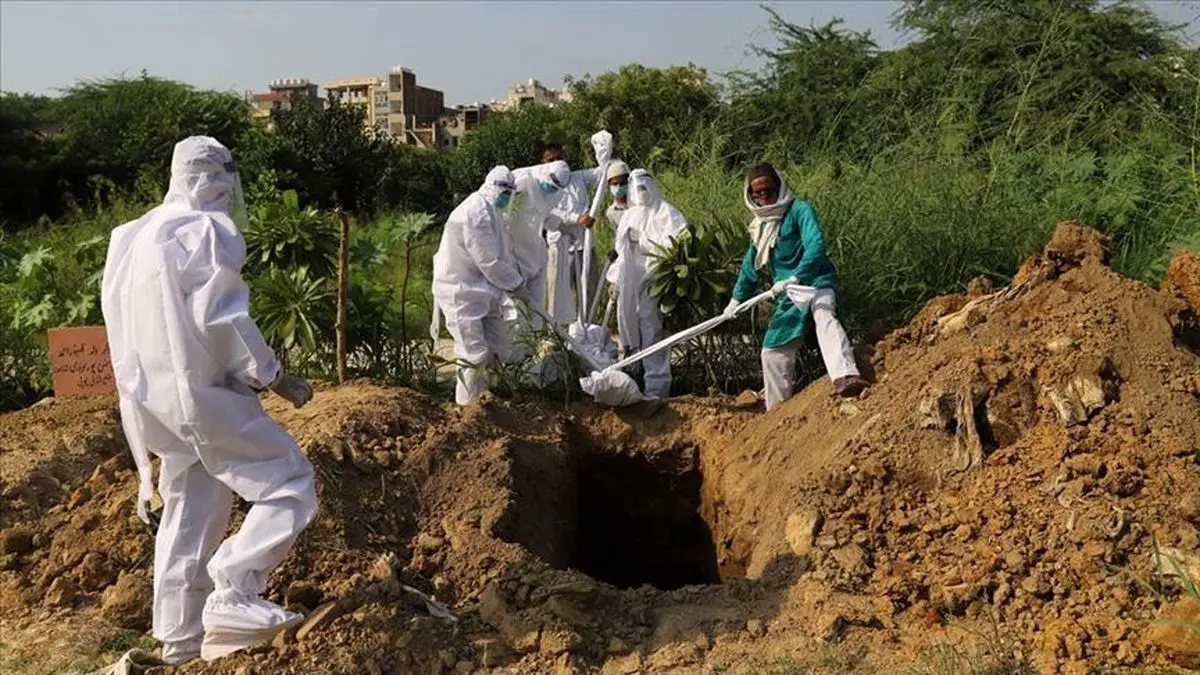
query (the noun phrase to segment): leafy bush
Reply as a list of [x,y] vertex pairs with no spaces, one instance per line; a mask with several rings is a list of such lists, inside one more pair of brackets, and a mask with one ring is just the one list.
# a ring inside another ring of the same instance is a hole
[[334,341],[335,288],[328,277],[313,277],[305,266],[290,268],[273,268],[263,276],[255,279],[253,289],[253,314],[265,337],[287,369],[302,373],[310,363],[333,353]]
[[277,198],[263,200],[251,210],[250,226],[244,234],[247,251],[247,273],[256,276],[271,269],[306,268],[313,277],[326,278],[335,274],[339,240],[338,228],[331,216],[312,207],[301,208],[297,193],[291,189],[278,194]]

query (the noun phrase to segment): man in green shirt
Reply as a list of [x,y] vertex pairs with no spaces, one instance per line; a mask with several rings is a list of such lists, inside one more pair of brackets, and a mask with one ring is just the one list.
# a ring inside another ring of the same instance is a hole
[[[761,357],[768,411],[792,396],[795,381],[795,362],[798,351],[803,345],[807,319],[811,311],[820,351],[837,395],[856,398],[868,385],[858,372],[850,342],[836,315],[837,273],[826,252],[817,216],[810,204],[794,196],[771,165],[763,163],[752,168],[746,177],[744,199],[754,218],[750,226],[751,241],[744,259],[727,313],[732,314],[733,308],[753,295],[762,272],[766,272],[777,287],[777,295],[786,293],[787,301],[779,301],[766,333]],[[785,283],[794,276],[796,283]]]

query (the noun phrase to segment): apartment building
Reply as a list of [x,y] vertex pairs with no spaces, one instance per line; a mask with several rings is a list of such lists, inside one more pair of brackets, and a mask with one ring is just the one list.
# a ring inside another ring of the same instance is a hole
[[475,130],[482,124],[490,110],[488,104],[481,104],[476,102],[469,105],[461,105],[446,111],[438,120],[437,125],[439,129],[439,147],[445,149],[457,147],[463,137],[468,133]]
[[269,85],[269,91],[265,93],[247,93],[246,99],[251,104],[254,118],[269,118],[271,110],[285,110],[290,109],[293,102],[302,99],[306,99],[320,107],[324,106],[324,101],[319,97],[317,85],[304,78],[285,78],[273,80]]
[[393,139],[402,143],[429,148],[439,148],[438,119],[446,113],[443,91],[420,86],[413,71],[402,66],[396,66],[387,76],[387,96],[388,112],[386,129]]
[[543,85],[536,79],[530,79],[526,82],[508,88],[505,100],[493,103],[493,108],[499,111],[514,111],[530,105],[545,105],[552,106],[558,103],[571,101],[571,95],[569,91],[561,91],[548,88]]
[[[415,71],[402,66],[396,66],[382,79],[375,77],[359,77],[334,80],[324,83],[326,99],[362,107],[364,111],[364,126],[385,134],[397,142],[432,149],[446,149],[456,147],[464,136],[481,125],[495,105],[476,103],[447,108],[442,91],[419,85]],[[317,96],[317,86],[306,79],[273,80],[269,92],[256,94],[247,92],[246,97],[251,104],[256,118],[269,118],[272,110],[288,109],[298,97],[306,97],[323,106],[325,101]],[[545,88],[534,79],[525,84],[509,89],[509,99],[514,109],[531,103],[546,104],[563,100],[561,93]]]
[[375,77],[362,77],[329,81],[324,86],[327,99],[337,99],[340,103],[362,107],[364,111],[364,124],[367,128],[386,131],[388,116],[388,98],[387,83]]

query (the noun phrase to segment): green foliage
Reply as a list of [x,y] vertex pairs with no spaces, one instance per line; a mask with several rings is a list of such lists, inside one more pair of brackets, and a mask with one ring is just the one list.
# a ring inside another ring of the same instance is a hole
[[296,187],[304,190],[305,201],[327,209],[340,204],[353,211],[368,210],[382,180],[388,142],[364,127],[365,111],[359,106],[342,104],[335,96],[323,110],[306,100],[294,101],[291,109],[272,111],[272,120],[281,141],[281,150],[275,161],[296,177]]
[[319,278],[329,277],[335,274],[339,240],[338,227],[331,215],[311,207],[301,208],[297,193],[291,189],[278,194],[278,198],[261,201],[251,211],[250,226],[244,234],[247,250],[247,273],[256,276],[272,268],[290,269],[304,266],[313,276]]
[[879,63],[878,49],[868,34],[844,30],[836,19],[821,27],[802,27],[785,21],[779,13],[768,8],[771,28],[783,44],[777,49],[754,48],[767,64],[763,73],[736,73],[733,78],[735,94],[728,113],[730,131],[735,137],[743,162],[758,155],[786,164],[816,152],[834,149],[842,153],[857,154],[878,146],[879,138],[869,138],[868,127],[873,120],[864,101],[868,93],[862,85]]
[[[547,141],[561,139],[564,135],[561,109],[541,106],[530,106],[508,113],[495,113],[489,116],[477,131],[465,136],[449,160],[450,188],[458,201],[478,189],[487,173],[495,166],[503,164],[512,170],[540,163],[539,148]],[[576,146],[566,148],[568,161],[574,166],[579,160],[580,154]]]
[[43,122],[50,100],[44,97],[4,93],[0,97],[0,232],[7,227],[9,221],[34,221],[45,212],[44,205],[58,202],[51,161],[53,151],[43,136]]
[[438,233],[432,230],[437,221],[432,215],[420,213],[391,213],[356,229],[352,248],[348,351],[352,354],[351,367],[358,374],[382,381],[396,382],[428,389],[434,386],[434,374],[429,356],[433,346],[427,335],[431,311],[432,247],[436,245]]
[[669,166],[675,163],[677,151],[696,129],[716,119],[721,109],[717,87],[709,78],[706,71],[691,64],[660,69],[629,63],[616,71],[593,77],[586,75],[580,80],[567,79],[573,96],[573,104],[565,108],[566,123],[574,136],[573,141],[582,145],[596,129],[606,129],[613,133],[620,150],[619,155],[633,166]]
[[254,315],[264,335],[286,368],[300,371],[321,353],[331,354],[334,342],[333,319],[336,307],[334,286],[329,278],[313,278],[306,267],[301,267],[286,269],[275,268],[256,280],[254,287]]
[[133,79],[120,78],[80,83],[68,88],[51,106],[52,118],[61,139],[60,152],[87,175],[104,174],[120,186],[130,186],[142,171],[149,170],[161,178],[166,178],[174,145],[185,137],[198,134],[211,136],[231,147],[250,125],[249,110],[244,100],[235,94],[197,90],[188,85],[143,74]]

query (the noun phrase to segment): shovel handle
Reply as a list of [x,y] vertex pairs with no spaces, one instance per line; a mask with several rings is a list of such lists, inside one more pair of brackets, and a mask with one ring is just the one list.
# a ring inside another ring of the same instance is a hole
[[[618,370],[638,362],[652,355],[698,336],[707,332],[731,318],[723,314],[712,318],[702,323],[668,337],[649,347],[607,368],[606,370]],[[733,317],[775,296],[774,291],[768,290],[741,303],[735,310]],[[794,278],[789,281],[794,282]]]
[[561,339],[578,355],[588,362],[593,371],[597,371],[603,369],[603,364],[598,363],[579,342],[575,340],[554,321],[545,311],[531,303],[525,303],[528,308],[554,331],[557,336]]

